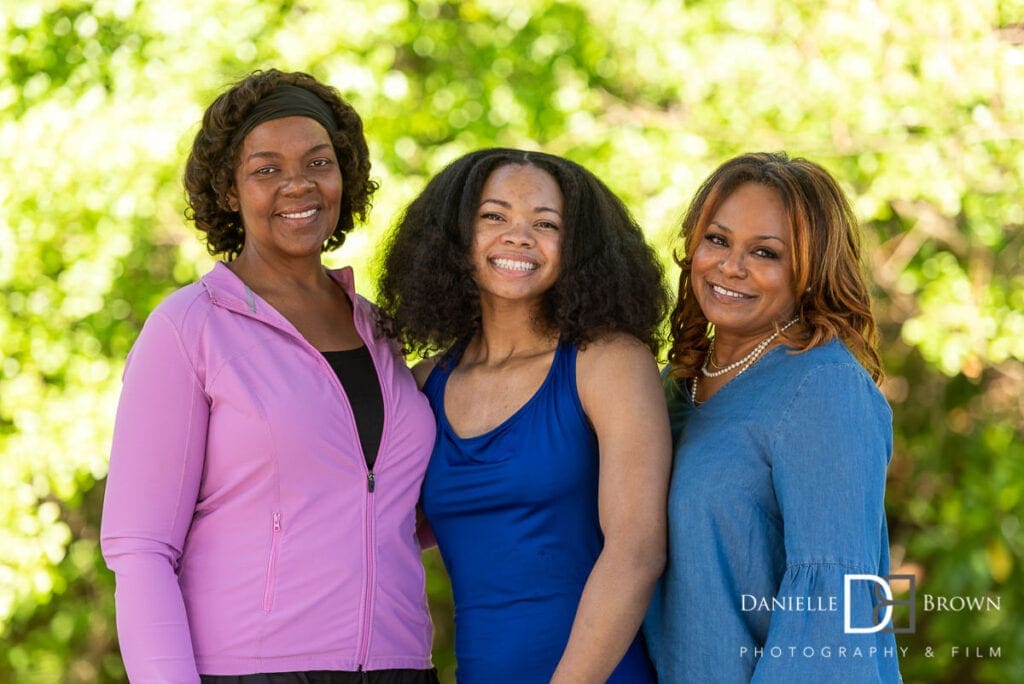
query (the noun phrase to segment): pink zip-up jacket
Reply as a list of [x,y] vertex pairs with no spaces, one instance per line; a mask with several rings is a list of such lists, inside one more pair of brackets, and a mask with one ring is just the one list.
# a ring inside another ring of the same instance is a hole
[[368,471],[347,397],[326,359],[282,316],[221,263],[199,281],[172,294],[150,315],[128,358],[117,416],[102,519],[101,548],[107,563],[116,576],[117,627],[123,659],[132,682],[198,682],[198,675],[314,670],[430,669],[432,629],[426,602],[424,572],[415,533],[415,509],[435,433],[432,411],[394,347],[377,333],[372,305],[355,293],[351,269],[330,272],[352,301],[356,328],[369,350],[377,371],[384,402],[383,434],[374,470]]

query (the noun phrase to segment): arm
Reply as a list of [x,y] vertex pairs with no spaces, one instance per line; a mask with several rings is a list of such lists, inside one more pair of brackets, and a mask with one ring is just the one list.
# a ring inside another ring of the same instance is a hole
[[417,504],[416,511],[416,538],[421,550],[426,550],[437,546],[436,538],[429,523],[424,516],[421,505]]
[[116,576],[116,610],[120,649],[131,681],[199,682],[185,608],[176,572],[194,510],[203,465],[209,405],[176,331],[168,320],[157,313],[149,318],[127,362],[117,415],[102,518],[101,545],[106,562]]
[[585,586],[567,645],[551,682],[604,682],[613,671],[635,637],[646,610],[657,578],[664,567],[666,550],[666,506],[670,466],[670,439],[666,405],[657,367],[649,351],[635,339],[621,335],[593,343],[580,352],[577,363],[577,384],[582,405],[598,437],[600,465],[598,500],[600,526],[606,541]]
[[[416,537],[421,549],[428,549],[437,546],[437,542],[431,527],[422,512],[422,507],[417,504],[416,515]],[[437,362],[437,356],[422,360],[411,369],[417,384],[418,388],[422,389],[426,381]]]
[[[883,632],[868,634],[845,634],[843,625],[844,593],[843,579],[846,574],[885,575],[888,571],[888,549],[884,511],[885,470],[891,453],[891,412],[867,375],[851,364],[816,369],[803,380],[772,439],[772,477],[783,520],[786,566],[777,597],[804,597],[825,610],[773,611],[764,653],[755,667],[753,682],[830,681],[895,682],[899,680],[894,635]],[[850,596],[855,627],[871,625],[872,585],[864,581],[854,583]],[[865,657],[836,658],[840,646],[850,653],[859,648]],[[783,648],[784,658],[767,657],[773,647]],[[803,648],[812,649],[813,657],[799,655]],[[799,648],[797,657],[788,657],[792,646]],[[822,648],[830,648],[832,657],[823,657]]]

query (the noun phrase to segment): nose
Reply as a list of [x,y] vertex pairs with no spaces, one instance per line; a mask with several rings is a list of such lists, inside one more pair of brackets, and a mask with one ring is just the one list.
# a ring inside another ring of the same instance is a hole
[[524,221],[511,220],[502,238],[504,244],[525,247],[532,247],[535,243],[535,239],[532,228],[528,222]]
[[731,277],[744,277],[747,273],[745,265],[743,253],[739,250],[731,250],[723,256],[718,265],[718,269],[723,275]]
[[282,193],[291,196],[304,194],[312,190],[315,184],[303,171],[299,171],[288,174],[283,180]]

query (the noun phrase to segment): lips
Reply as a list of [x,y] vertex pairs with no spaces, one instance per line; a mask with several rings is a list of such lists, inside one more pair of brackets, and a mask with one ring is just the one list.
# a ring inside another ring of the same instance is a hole
[[726,288],[720,285],[708,281],[708,284],[712,292],[722,298],[726,298],[738,301],[745,300],[754,299],[755,295],[750,295]]
[[533,261],[521,258],[499,257],[491,257],[488,261],[499,269],[508,271],[521,272],[529,272],[538,269],[540,265]]
[[309,208],[285,212],[278,212],[278,216],[291,220],[300,220],[312,217],[320,210],[316,207],[309,207]]

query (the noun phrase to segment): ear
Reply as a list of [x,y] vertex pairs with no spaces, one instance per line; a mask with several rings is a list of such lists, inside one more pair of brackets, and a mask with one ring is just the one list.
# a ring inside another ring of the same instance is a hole
[[231,211],[238,212],[239,208],[238,193],[233,185],[227,192],[225,198],[228,206]]

